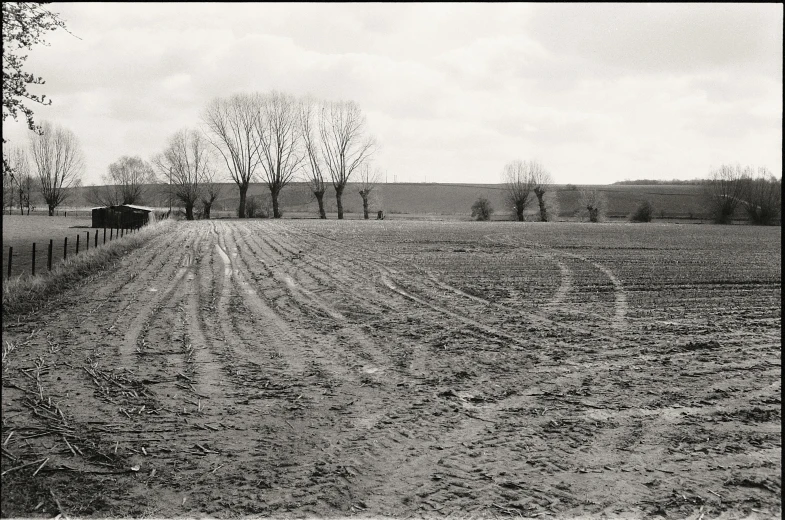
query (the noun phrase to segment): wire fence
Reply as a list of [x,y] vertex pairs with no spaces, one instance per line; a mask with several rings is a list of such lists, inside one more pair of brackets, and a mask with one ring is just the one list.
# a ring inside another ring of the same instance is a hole
[[8,246],[3,255],[2,271],[8,281],[14,276],[33,276],[50,271],[60,263],[65,261],[69,258],[99,247],[139,231],[142,227],[134,227],[130,228],[100,228],[82,231],[74,235],[67,236],[57,239],[49,239],[48,243],[44,241],[35,241],[23,247]]

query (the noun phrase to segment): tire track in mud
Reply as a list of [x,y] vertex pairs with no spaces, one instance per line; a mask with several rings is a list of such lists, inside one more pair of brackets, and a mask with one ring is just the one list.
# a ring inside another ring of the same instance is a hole
[[[316,362],[320,371],[328,370],[331,392],[328,400],[334,403],[328,410],[335,410],[325,417],[321,411],[315,418],[341,424],[341,416],[349,413],[351,428],[333,427],[322,443],[326,442],[317,455],[317,465],[335,469],[342,475],[350,494],[368,495],[361,490],[381,479],[377,469],[380,460],[389,459],[399,460],[401,454],[377,449],[376,442],[395,444],[396,432],[385,429],[378,430],[374,427],[389,416],[397,417],[395,412],[406,413],[401,408],[406,408],[407,399],[401,399],[401,393],[408,393],[386,374],[369,387],[357,379],[354,373],[343,367],[335,367],[336,360],[343,365],[345,357],[340,355],[340,344],[333,346],[328,338],[319,339],[320,333],[308,333],[309,327],[299,329],[300,333],[308,335],[313,343],[315,356],[312,361]],[[319,471],[312,479],[328,488],[328,495],[343,494],[345,490],[323,482],[325,474]],[[362,343],[357,346],[365,351],[374,348],[373,339],[359,335],[354,338]],[[282,270],[271,277],[281,284],[286,284],[287,271]],[[288,292],[291,298],[303,297],[306,293],[297,290]],[[254,246],[246,241],[242,247],[243,254],[251,251]],[[329,318],[346,321],[341,314],[327,313]],[[370,376],[380,374],[382,371],[366,372],[363,377],[372,380]],[[268,268],[276,263],[269,253],[266,262]],[[319,300],[314,304],[321,307],[329,304]],[[262,253],[263,245],[256,244]],[[245,261],[241,253],[239,262]],[[369,436],[376,440],[370,443]],[[265,259],[257,255],[257,259]]]
[[[145,278],[154,273],[147,270],[134,270],[115,272],[111,272],[115,277],[111,280],[107,280],[110,270],[103,270],[96,276],[95,281],[115,282],[120,276],[124,279],[119,283],[119,287],[111,283],[94,283],[93,299],[100,301],[97,305],[84,314],[77,323],[81,325],[90,320],[93,314],[114,296],[120,301],[124,301],[125,305],[118,315],[122,317],[128,309],[132,307],[137,298],[138,293],[132,293],[125,299],[118,297],[126,291],[128,285],[137,281],[140,277]],[[151,251],[149,263],[153,264],[166,248],[161,243],[169,239],[170,235],[167,232],[152,238],[143,248]],[[131,263],[136,255],[142,254],[139,250],[135,250],[118,262],[122,265]],[[162,264],[162,266],[166,264],[166,259]]]
[[[261,236],[253,233],[249,240],[245,240],[245,247],[262,254],[256,256],[265,266],[268,271],[268,276],[287,288],[293,301],[302,308],[315,310],[314,320],[326,315],[330,320],[328,327],[351,348],[342,353],[349,356],[347,360],[351,366],[361,367],[366,377],[387,379],[396,375],[387,373],[392,368],[393,363],[389,356],[378,347],[377,340],[364,333],[359,327],[364,325],[350,320],[323,297],[310,290],[302,283],[296,283],[294,278],[299,278],[301,273],[311,278],[313,272],[306,273],[300,264],[288,263],[284,261],[282,251],[292,252],[291,244],[284,244],[274,239],[272,234]],[[355,302],[354,306],[361,306],[365,312],[374,307],[371,300],[362,296],[364,292],[353,284],[335,288],[345,294],[348,293]],[[331,271],[345,271],[341,267],[333,265]],[[273,258],[273,254],[280,255],[279,259]],[[363,357],[358,357],[355,352],[361,353]]]
[[[382,467],[399,467],[404,464],[417,464],[417,459],[430,464],[432,460],[421,444],[423,438],[432,441],[457,428],[462,431],[466,429],[466,417],[449,408],[439,414],[444,417],[437,418],[419,414],[412,416],[409,403],[416,399],[420,403],[432,401],[435,388],[415,386],[407,391],[405,387],[401,387],[383,386],[391,396],[381,409],[387,411],[367,420],[355,422],[364,430],[346,440],[348,447],[335,451],[329,450],[324,460],[333,460],[342,453],[355,452],[355,456],[349,459],[351,476],[358,477],[351,482],[363,481],[368,490],[365,494],[369,503],[375,495],[383,496],[385,487],[390,482],[388,473],[381,474],[371,468],[378,467],[380,461],[388,462]],[[443,359],[427,356],[431,374],[443,368]],[[342,288],[352,293],[361,292],[364,286],[356,283]],[[341,394],[356,396],[356,392],[350,388],[341,387]],[[286,253],[280,243],[275,243],[282,259]],[[374,286],[378,279],[374,277],[364,283]],[[278,265],[277,259],[271,259],[269,265]],[[273,233],[266,233],[265,237],[279,237]],[[470,419],[469,421],[483,423],[483,419]],[[293,267],[286,271],[296,276]],[[368,409],[369,405],[365,403],[360,408]],[[284,280],[285,274],[281,274],[278,280]],[[324,251],[310,251],[316,255]],[[336,267],[334,262],[329,267]]]
[[201,234],[197,234],[195,239],[191,238],[195,231],[192,226],[187,235],[186,245],[182,250],[178,261],[168,263],[169,269],[177,266],[173,276],[169,279],[168,286],[163,292],[156,290],[153,297],[143,302],[137,309],[135,316],[129,324],[123,336],[118,357],[118,366],[127,370],[135,364],[133,357],[135,352],[140,352],[139,347],[143,347],[146,331],[154,325],[159,316],[158,312],[161,308],[170,306],[182,284],[186,274],[190,271],[194,260],[194,252],[201,240]]
[[[505,338],[519,345],[525,344],[529,350],[532,346],[531,334],[521,334],[526,340],[513,336],[496,326],[481,322],[458,311],[461,305],[451,305],[453,310],[447,309],[442,302],[445,296],[441,292],[433,296],[424,294],[428,287],[411,274],[404,277],[395,269],[387,266],[378,259],[380,253],[361,246],[353,246],[350,254],[345,253],[347,246],[341,242],[312,231],[302,230],[307,234],[318,238],[325,242],[337,245],[344,260],[356,262],[355,256],[362,255],[365,261],[374,265],[380,273],[379,282],[393,292],[434,310],[446,316],[476,327],[479,323],[481,333],[490,334],[494,337]],[[550,319],[544,314],[530,311],[525,312],[517,311],[517,315],[527,320],[532,325],[557,329],[565,329],[587,336],[608,341],[617,342],[621,339],[612,335],[602,334],[595,330],[564,323]],[[440,288],[480,304],[484,307],[499,308],[509,312],[508,307],[465,292],[439,279],[427,270],[413,266],[424,274],[425,278],[431,280]],[[416,286],[420,291],[415,295],[409,288],[404,289],[398,281],[402,278],[406,280],[408,286]],[[411,263],[388,253],[387,257],[407,265]],[[473,315],[478,318],[484,314],[480,312]],[[390,282],[397,288],[391,289]]]
[[[628,309],[628,302],[625,288],[613,271],[607,267],[578,254],[561,251],[539,243],[527,246],[508,235],[486,235],[485,239],[489,242],[515,246],[519,249],[533,252],[549,259],[558,265],[563,274],[566,269],[568,273],[572,272],[557,258],[559,255],[575,259],[588,264],[605,274],[612,284],[614,289],[614,311],[611,323],[612,328],[621,331],[627,328],[626,317]],[[566,282],[562,275],[562,282],[547,306],[552,307],[562,304],[566,295],[573,288],[572,276]],[[598,317],[593,314],[587,313],[595,319]],[[573,308],[567,312],[576,312]]]
[[[248,318],[253,317],[260,324],[252,330],[261,341],[262,348],[270,349],[283,359],[298,374],[304,373],[306,369],[302,354],[302,341],[288,325],[262,298],[249,280],[247,269],[241,254],[238,250],[234,231],[230,226],[226,226],[219,239],[224,253],[220,258],[225,262],[228,257],[231,270],[230,283],[225,285],[225,293],[231,287],[241,299],[243,305],[248,311]],[[232,346],[248,359],[257,359],[263,351],[250,350],[246,344],[240,343]]]

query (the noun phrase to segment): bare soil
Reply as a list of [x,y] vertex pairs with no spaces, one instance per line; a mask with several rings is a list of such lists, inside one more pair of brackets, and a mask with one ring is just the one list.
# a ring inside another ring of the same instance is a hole
[[206,515],[214,517],[562,517],[767,518],[781,516],[781,242],[779,230],[736,226],[290,221],[204,221],[182,223],[174,234],[159,237],[33,315],[12,317],[3,321],[2,406],[2,517],[172,517]]

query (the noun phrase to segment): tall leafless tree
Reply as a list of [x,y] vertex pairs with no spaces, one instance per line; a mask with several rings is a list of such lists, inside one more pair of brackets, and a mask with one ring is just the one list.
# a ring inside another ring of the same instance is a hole
[[150,184],[156,183],[156,177],[151,165],[140,157],[124,156],[108,166],[108,171],[101,176],[102,185],[90,187],[87,191],[86,197],[89,202],[103,206],[111,206],[125,204],[145,204]]
[[359,167],[358,174],[359,194],[361,195],[363,203],[363,211],[364,219],[369,219],[369,197],[371,193],[377,186],[381,177],[381,172],[377,169],[372,169],[370,164],[367,162]]
[[202,117],[207,129],[206,133],[209,141],[218,151],[224,161],[233,180],[238,186],[240,197],[238,216],[244,219],[247,192],[259,162],[259,141],[256,135],[256,122],[259,111],[259,96],[255,94],[235,94],[228,98],[216,98],[209,103]]
[[31,172],[29,156],[25,148],[18,146],[10,146],[7,153],[6,162],[9,167],[7,171],[4,171],[4,203],[9,209],[9,215],[13,206],[18,204],[20,214],[24,216],[24,210],[26,206],[29,215],[31,197],[34,187],[34,179]]
[[48,207],[48,215],[53,217],[55,209],[67,199],[69,188],[76,187],[81,183],[81,177],[84,167],[84,156],[76,136],[73,132],[60,126],[54,126],[45,120],[41,125],[42,134],[30,134],[30,150],[33,161],[34,173],[38,180],[41,193]]
[[338,219],[343,219],[342,194],[352,174],[372,155],[376,148],[376,142],[374,138],[365,134],[366,130],[366,121],[358,105],[354,102],[327,102],[322,105],[319,123],[319,131],[321,140],[322,156],[332,181],[336,196]]
[[545,195],[553,181],[550,173],[537,161],[532,161],[530,164],[530,171],[533,187],[533,191],[538,201],[541,221],[546,222],[550,219],[546,207]]
[[174,197],[182,203],[186,213],[186,220],[194,220],[194,207],[202,194],[203,184],[212,174],[212,167],[209,160],[208,143],[200,131],[183,129],[174,134],[170,139],[164,151],[153,159],[153,163],[161,175],[167,175],[171,172],[172,183],[170,188]]
[[262,168],[261,176],[270,191],[272,201],[274,218],[280,218],[279,199],[280,192],[293,178],[304,158],[301,145],[298,101],[290,95],[274,91],[259,97],[259,110],[255,119],[256,137],[259,143],[258,152]]
[[305,180],[318,203],[320,219],[327,219],[324,204],[324,196],[327,187],[325,178],[326,168],[322,154],[322,148],[320,140],[320,134],[317,130],[318,123],[317,119],[318,115],[315,109],[316,101],[310,98],[306,98],[300,104],[300,132],[306,160],[300,165],[305,173]]
[[540,164],[529,161],[525,162],[520,160],[516,160],[505,165],[502,176],[506,192],[506,196],[508,203],[512,205],[518,221],[525,221],[524,212],[531,202],[531,193],[535,186],[532,170]]
[[722,165],[710,173],[709,178],[704,185],[704,195],[713,218],[717,224],[730,224],[738,206],[743,202],[748,181],[752,176],[752,167],[742,167],[738,165]]
[[33,195],[35,188],[35,179],[29,170],[17,176],[16,194],[17,194],[20,213],[22,215],[25,209],[28,216],[31,210]]

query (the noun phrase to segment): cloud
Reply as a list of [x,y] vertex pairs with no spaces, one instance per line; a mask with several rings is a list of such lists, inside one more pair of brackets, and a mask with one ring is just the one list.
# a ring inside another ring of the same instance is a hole
[[774,77],[782,74],[782,53],[783,9],[781,4],[571,4],[567,6],[540,5],[524,28],[546,48],[556,54],[567,54],[581,57],[595,65],[590,71],[596,74],[673,73],[692,73],[729,67],[741,71],[749,71]]
[[[51,107],[33,107],[37,118],[54,120],[80,135],[93,179],[122,154],[147,157],[161,150],[175,130],[199,125],[201,111],[210,99],[238,92],[279,90],[293,94],[357,101],[368,116],[368,128],[382,145],[375,162],[402,180],[454,182],[497,182],[500,169],[512,159],[539,158],[560,182],[607,182],[637,176],[653,178],[702,175],[719,157],[734,157],[781,170],[782,72],[782,6],[729,4],[249,4],[83,4],[55,4],[78,39],[60,30],[49,35],[50,47],[39,46],[30,52],[29,69],[45,78],[48,84],[30,89],[53,99]],[[6,121],[3,133],[15,138],[24,137],[24,124]]]

